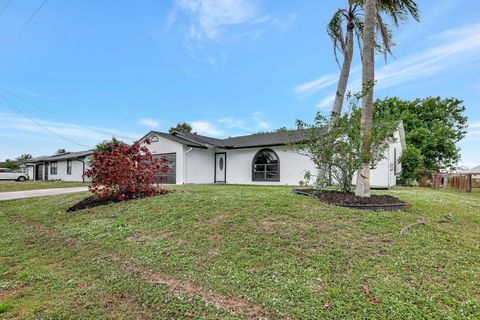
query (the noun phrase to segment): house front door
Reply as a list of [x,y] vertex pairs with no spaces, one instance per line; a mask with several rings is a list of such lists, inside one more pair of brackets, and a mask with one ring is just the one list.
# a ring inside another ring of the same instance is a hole
[[226,153],[215,153],[215,163],[214,182],[217,183],[226,183]]

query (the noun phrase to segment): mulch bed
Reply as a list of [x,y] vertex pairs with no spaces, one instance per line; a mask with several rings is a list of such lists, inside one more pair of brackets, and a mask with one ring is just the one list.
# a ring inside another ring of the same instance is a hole
[[324,190],[320,191],[313,189],[294,189],[293,192],[297,194],[313,196],[326,203],[339,206],[370,210],[382,210],[393,211],[404,210],[406,207],[406,203],[393,196],[385,195],[372,195],[368,198],[356,197],[354,193],[346,193],[330,190]]
[[106,205],[113,203],[121,202],[139,199],[153,196],[164,195],[169,191],[162,189],[159,193],[151,195],[121,200],[113,198],[100,198],[94,195],[86,198],[76,203],[65,211],[68,212],[74,212],[80,210],[92,208],[99,206]]

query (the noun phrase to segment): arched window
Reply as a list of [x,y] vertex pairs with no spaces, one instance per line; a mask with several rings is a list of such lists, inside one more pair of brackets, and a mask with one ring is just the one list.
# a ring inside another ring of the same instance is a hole
[[159,140],[157,136],[155,135],[153,135],[150,140],[152,142],[158,142]]
[[280,163],[279,159],[277,155],[273,150],[269,149],[262,149],[256,153],[253,159],[252,166],[252,181],[280,181]]

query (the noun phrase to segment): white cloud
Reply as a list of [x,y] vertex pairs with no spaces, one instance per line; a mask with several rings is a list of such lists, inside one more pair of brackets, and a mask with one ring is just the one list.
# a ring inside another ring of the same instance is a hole
[[263,130],[267,129],[271,127],[270,123],[262,119],[262,115],[261,112],[256,112],[248,119],[239,119],[228,116],[217,120],[217,123],[229,129],[239,129],[250,132],[255,132],[259,130]]
[[[464,27],[452,29],[442,32],[431,38],[432,44],[426,49],[396,60],[384,66],[376,68],[376,79],[378,82],[375,90],[381,90],[409,83],[423,79],[442,76],[444,73],[446,77],[451,74],[448,70],[455,72],[462,66],[470,66],[480,60],[478,53],[480,49],[480,24],[476,24]],[[321,77],[314,81],[302,84],[293,89],[298,94],[314,93],[322,89],[330,87],[337,82],[338,76],[332,74]],[[361,82],[360,65],[352,69],[349,84],[349,90],[358,92],[361,88]],[[326,106],[327,98],[324,98],[316,107]]]
[[189,77],[195,79],[199,79],[200,77],[200,75],[194,72],[187,68],[184,68],[184,73]]
[[320,109],[331,107],[332,107],[335,100],[335,95],[329,95],[324,98],[317,103],[316,107]]
[[259,112],[255,112],[252,117],[252,119],[258,129],[266,129],[270,128],[270,124],[262,119],[262,114]]
[[270,125],[268,122],[264,121],[258,121],[257,124],[258,128],[263,129],[267,129],[271,126]]
[[[85,144],[89,146],[97,144],[99,142],[112,136],[123,137],[127,137],[135,140],[141,136],[130,132],[124,132],[105,128],[89,126],[87,128],[74,123],[48,121],[37,118],[31,118],[42,126],[55,133],[66,138],[82,144]],[[55,138],[59,141],[59,146],[65,144],[65,141],[60,138],[56,137],[41,127],[30,120],[22,116],[4,113],[0,113],[0,128],[5,129],[3,133],[10,132],[23,134],[28,133],[35,133],[38,135],[42,135]],[[104,134],[97,131],[111,133],[111,135]]]
[[324,88],[329,87],[333,84],[337,83],[339,75],[337,74],[330,74],[321,77],[315,80],[299,85],[293,89],[297,95],[304,95],[314,93]]
[[203,135],[220,136],[224,135],[223,131],[216,128],[215,127],[211,122],[205,121],[193,121],[191,123],[193,131],[198,133],[199,134]]
[[246,130],[250,130],[249,126],[248,128],[245,121],[241,119],[236,119],[232,117],[226,117],[219,119],[217,122],[220,124],[227,126],[227,128],[236,128]]
[[159,121],[153,119],[147,118],[143,118],[139,120],[138,123],[139,124],[146,127],[153,129],[158,128],[159,126]]
[[[219,41],[222,37],[226,36],[226,28],[245,23],[254,23],[261,18],[261,13],[259,8],[258,1],[252,0],[175,0],[176,10],[180,10],[188,15],[190,21],[188,37],[196,40],[207,39]],[[176,20],[171,17],[175,14],[170,14],[167,21],[171,25]]]
[[470,130],[469,132],[468,130],[466,137],[468,140],[472,140],[472,139],[476,140],[480,140],[480,130]]
[[480,128],[480,121],[477,121],[469,124],[469,129],[471,129]]

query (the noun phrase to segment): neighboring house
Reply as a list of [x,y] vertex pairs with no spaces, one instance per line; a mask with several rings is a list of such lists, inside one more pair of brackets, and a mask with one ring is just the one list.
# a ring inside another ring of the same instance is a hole
[[[308,156],[296,152],[289,144],[304,141],[306,137],[299,131],[263,133],[224,139],[219,139],[195,134],[176,132],[170,134],[152,131],[139,140],[143,145],[145,139],[149,139],[151,144],[144,145],[157,157],[166,157],[169,163],[170,170],[167,174],[163,175],[164,183],[181,184],[219,183],[240,184],[297,185],[304,179],[305,172],[309,171],[313,174],[317,174],[317,168]],[[382,160],[371,172],[371,187],[386,188],[396,185],[396,175],[400,173],[400,167],[399,158],[405,146],[405,137],[403,125],[400,121],[398,130],[395,134],[396,142],[391,143],[386,153],[386,159]]]
[[476,166],[476,167],[470,169],[464,170],[459,173],[463,174],[471,174],[475,176],[480,176],[480,166]]
[[72,152],[63,154],[48,156],[42,156],[23,161],[19,166],[19,170],[28,174],[31,180],[51,180],[74,181],[87,181],[87,179],[83,177],[84,172],[88,169],[91,156],[93,152],[91,149],[86,151]]
[[466,170],[462,171],[461,174],[467,175],[471,175],[472,179],[472,187],[475,188],[480,188],[480,166],[476,166],[476,167]]

